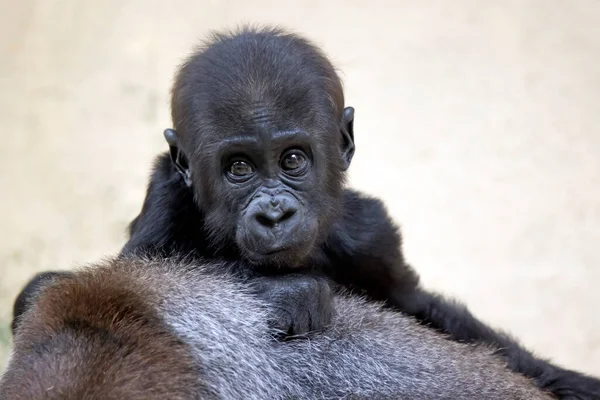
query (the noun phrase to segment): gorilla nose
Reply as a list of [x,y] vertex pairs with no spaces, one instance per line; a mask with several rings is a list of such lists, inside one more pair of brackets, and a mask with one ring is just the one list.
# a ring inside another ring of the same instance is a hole
[[263,226],[269,228],[273,228],[276,224],[280,224],[288,220],[297,213],[297,209],[291,208],[285,210],[281,210],[278,206],[277,208],[273,208],[259,212],[255,217],[258,223]]

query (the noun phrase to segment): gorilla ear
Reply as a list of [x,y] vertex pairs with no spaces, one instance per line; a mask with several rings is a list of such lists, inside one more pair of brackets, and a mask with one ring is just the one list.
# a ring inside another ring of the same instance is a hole
[[354,118],[354,107],[346,107],[343,111],[342,119],[341,123],[342,143],[341,152],[344,163],[343,170],[347,170],[349,167],[355,151],[354,136],[353,128]]
[[71,272],[67,271],[48,271],[39,273],[29,280],[25,286],[18,295],[13,305],[13,317],[11,325],[12,334],[15,335],[19,325],[22,315],[26,313],[47,285],[60,278],[67,278],[71,276]]
[[176,131],[172,129],[165,129],[164,136],[169,146],[171,159],[174,165],[178,171],[182,176],[187,186],[191,187],[192,184],[191,179],[191,173],[188,161],[185,155],[179,150],[178,145],[178,139]]

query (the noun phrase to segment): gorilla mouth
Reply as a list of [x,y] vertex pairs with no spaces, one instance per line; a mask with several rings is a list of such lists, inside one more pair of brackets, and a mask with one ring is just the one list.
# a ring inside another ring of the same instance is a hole
[[265,256],[271,256],[276,255],[279,253],[283,253],[288,251],[291,249],[288,247],[280,247],[280,248],[272,250],[267,251],[262,254]]
[[236,232],[235,241],[242,254],[242,258],[246,259],[249,263],[255,266],[263,264],[267,264],[269,269],[285,267],[292,269],[296,269],[307,259],[314,249],[317,227],[315,222],[309,223],[305,221],[301,221],[299,226],[294,227],[294,230],[290,232],[273,232],[273,230],[255,229],[251,229],[241,223]]
[[283,255],[287,253],[291,253],[293,249],[289,247],[278,247],[280,248],[265,250],[267,251],[259,251],[255,250],[245,249],[248,254],[249,258],[258,261],[264,261],[265,259],[274,258]]

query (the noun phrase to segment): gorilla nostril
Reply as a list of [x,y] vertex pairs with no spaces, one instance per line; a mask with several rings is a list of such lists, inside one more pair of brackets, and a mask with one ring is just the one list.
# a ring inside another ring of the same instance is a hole
[[278,222],[282,222],[292,217],[296,212],[297,211],[292,209],[285,212],[281,217]]
[[257,221],[262,225],[269,228],[273,227],[276,222],[276,221],[273,220],[269,218],[264,215],[257,215],[256,218]]

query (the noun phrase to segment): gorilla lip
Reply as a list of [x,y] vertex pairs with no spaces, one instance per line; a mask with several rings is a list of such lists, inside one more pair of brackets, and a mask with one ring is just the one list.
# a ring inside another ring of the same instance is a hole
[[280,248],[268,251],[263,254],[266,256],[271,256],[276,254],[279,253],[288,251],[290,249],[287,247],[282,247]]
[[252,250],[246,249],[246,252],[250,254],[252,258],[257,259],[264,258],[268,258],[288,251],[291,249],[288,247],[282,247],[263,252],[257,252]]

